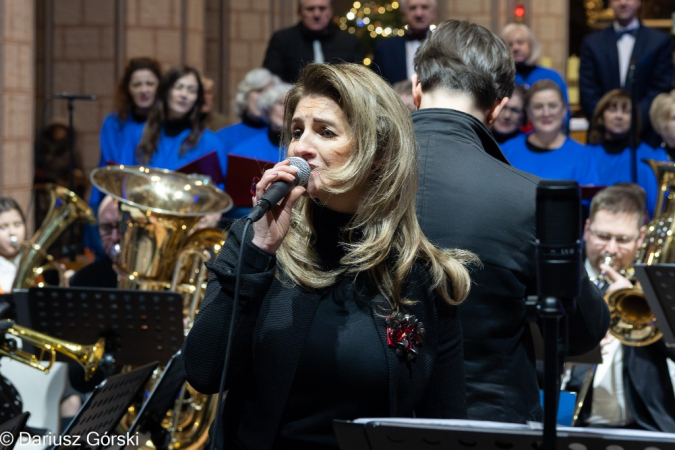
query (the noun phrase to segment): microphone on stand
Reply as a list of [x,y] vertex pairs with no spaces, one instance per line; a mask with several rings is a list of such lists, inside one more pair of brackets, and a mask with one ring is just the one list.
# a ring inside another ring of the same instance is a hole
[[537,187],[536,224],[536,234],[538,294],[540,298],[555,297],[562,301],[566,314],[571,314],[576,308],[575,302],[580,292],[581,248],[581,219],[579,186],[576,181],[560,180],[542,180]]
[[61,93],[53,94],[53,98],[57,99],[80,100],[84,100],[95,101],[98,97],[95,95],[79,94],[73,94],[66,92]]

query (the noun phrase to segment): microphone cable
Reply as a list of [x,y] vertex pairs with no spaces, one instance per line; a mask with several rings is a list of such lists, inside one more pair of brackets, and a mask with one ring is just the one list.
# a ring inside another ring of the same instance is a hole
[[[225,355],[224,359],[222,376],[220,382],[215,420],[221,421],[222,406],[229,365],[229,361],[231,354],[231,349],[239,300],[241,269],[243,262],[243,255],[246,241],[246,237],[249,226],[253,223],[251,219],[247,218],[243,229],[236,269],[235,274],[235,283],[234,294],[232,304],[232,310]],[[220,423],[216,423],[214,432],[211,440],[210,449],[215,450],[215,443],[218,436],[218,432]],[[222,432],[226,433],[223,427]]]

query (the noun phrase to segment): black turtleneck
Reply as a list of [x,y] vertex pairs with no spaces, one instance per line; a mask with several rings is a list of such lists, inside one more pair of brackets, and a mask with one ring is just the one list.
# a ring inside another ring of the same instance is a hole
[[[353,275],[341,275],[333,285],[321,291],[321,299],[304,344],[291,390],[281,423],[280,436],[274,449],[315,450],[338,449],[332,426],[332,419],[352,420],[361,417],[381,417],[389,415],[389,385],[387,363],[384,347],[373,321],[370,302],[374,294],[361,283],[361,275],[355,284]],[[345,255],[346,249],[342,244],[349,238],[345,228],[353,218],[352,214],[339,213],[312,203],[312,221],[317,233],[315,249],[328,268],[338,268],[340,259]]]
[[266,123],[260,119],[254,119],[250,117],[247,113],[244,113],[242,119],[242,123],[253,128],[260,129],[266,126]]
[[143,123],[147,122],[148,114],[143,114],[139,113],[135,110],[132,110],[131,113],[132,120],[133,120],[138,123]]
[[620,138],[611,140],[606,139],[602,142],[602,146],[607,153],[616,155],[622,153],[630,144],[630,140],[628,136],[624,138]]
[[535,65],[530,65],[524,62],[520,62],[515,64],[517,74],[522,75],[523,79],[527,79],[527,78],[530,74],[537,66]]
[[497,131],[494,128],[490,130],[490,131],[497,143],[502,144],[507,141],[515,137],[521,133],[520,129],[518,128],[517,128],[513,131],[509,133],[501,133]]
[[185,130],[191,127],[190,119],[187,117],[182,118],[174,120],[166,119],[163,125],[165,134],[170,137],[174,137],[178,135]]
[[269,140],[274,146],[279,147],[281,142],[281,131],[278,131],[274,130],[270,127],[268,127],[267,131],[267,135]]

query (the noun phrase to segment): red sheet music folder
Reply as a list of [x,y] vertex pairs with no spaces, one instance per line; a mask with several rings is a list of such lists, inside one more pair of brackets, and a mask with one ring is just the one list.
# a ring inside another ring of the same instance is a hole
[[176,171],[185,174],[199,174],[209,176],[214,184],[221,184],[225,181],[216,151],[213,151],[177,169]]
[[225,180],[226,191],[231,197],[235,207],[252,207],[252,199],[251,188],[254,177],[260,178],[264,171],[274,166],[275,163],[255,159],[237,155],[229,155],[228,156],[227,174]]

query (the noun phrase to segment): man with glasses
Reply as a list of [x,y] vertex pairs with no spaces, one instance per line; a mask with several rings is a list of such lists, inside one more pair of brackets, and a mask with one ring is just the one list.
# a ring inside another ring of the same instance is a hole
[[[645,347],[623,346],[613,335],[608,334],[600,343],[603,362],[595,368],[592,384],[585,399],[577,424],[581,426],[646,429],[656,431],[675,432],[675,400],[667,359],[675,359],[675,348],[667,348],[662,340]],[[584,230],[586,257],[585,265],[589,275],[598,279],[604,294],[609,294],[619,289],[632,286],[631,282],[622,275],[623,271],[632,267],[636,252],[641,246],[645,236],[645,193],[638,185],[625,183],[612,186],[600,191],[592,200],[589,218],[586,222]],[[586,364],[573,367],[566,389],[579,392],[591,367]]]
[[120,236],[118,228],[118,211],[117,202],[107,195],[101,202],[98,211],[98,231],[101,238],[101,244],[105,252],[105,255],[81,269],[72,276],[70,280],[70,286],[91,287],[102,287],[113,288],[117,287],[117,275],[113,267],[111,256],[113,249],[120,241]]
[[622,276],[621,272],[632,267],[636,252],[642,244],[646,233],[644,191],[637,185],[626,183],[612,186],[601,191],[593,198],[589,215],[584,228],[584,239],[586,254],[585,266],[590,278],[598,280],[599,287],[603,290],[603,294],[613,292],[620,288],[631,287],[631,283]]

